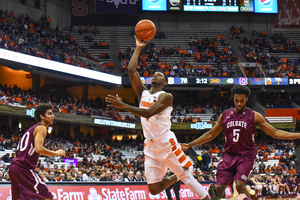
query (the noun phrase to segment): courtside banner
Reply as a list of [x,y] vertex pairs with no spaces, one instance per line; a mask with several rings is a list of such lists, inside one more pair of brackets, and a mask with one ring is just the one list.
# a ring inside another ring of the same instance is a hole
[[30,66],[34,66],[38,68],[50,70],[58,72],[91,79],[99,81],[101,81],[113,84],[121,85],[122,83],[122,77],[101,72],[93,70],[83,68],[71,65],[58,62],[33,56],[32,56],[3,49],[0,49],[0,59],[2,59],[14,62],[25,64]]
[[[77,184],[66,184],[66,183],[51,185],[53,184],[48,184],[49,190],[51,191],[54,200],[157,200],[168,199],[165,191],[161,192],[162,193],[156,195],[152,195],[149,193],[147,185],[127,185],[122,184],[118,185],[105,185],[98,181],[97,185],[86,185],[90,183],[87,183],[84,185],[77,186]],[[179,191],[181,199],[189,200],[199,199],[196,194],[188,189],[185,185],[181,185],[180,191]],[[9,184],[0,184],[0,199],[7,200],[11,200],[11,188]],[[227,197],[231,197],[231,189],[228,187],[225,192]],[[209,184],[201,184],[208,191]],[[171,194],[174,199],[175,197],[174,190],[171,190]]]
[[138,5],[138,0],[121,0],[97,0],[96,3],[96,11],[104,13],[120,14],[129,15],[138,15],[138,9],[139,9]]

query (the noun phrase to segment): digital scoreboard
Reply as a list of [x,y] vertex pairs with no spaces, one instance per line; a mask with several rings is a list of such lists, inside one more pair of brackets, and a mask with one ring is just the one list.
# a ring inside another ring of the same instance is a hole
[[[224,77],[214,77],[210,78],[204,77],[168,77],[168,85],[266,85],[264,86],[271,85],[283,85],[296,84],[300,84],[300,79],[276,78],[274,77],[264,77],[252,78],[244,77],[234,77],[230,78]],[[141,79],[142,83],[147,85],[151,84],[152,77],[141,77]]]
[[237,3],[238,0],[186,0],[186,2],[182,9],[185,11],[193,11],[212,12],[239,12],[239,7]]
[[278,14],[278,0],[142,0],[142,11],[176,11],[199,12],[242,12],[255,13]]

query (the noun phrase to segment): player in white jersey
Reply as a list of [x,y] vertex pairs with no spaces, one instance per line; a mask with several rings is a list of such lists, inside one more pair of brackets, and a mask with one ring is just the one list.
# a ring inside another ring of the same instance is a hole
[[[170,93],[167,93],[161,90],[167,85],[167,76],[162,72],[156,72],[153,76],[150,91],[142,84],[139,74],[136,70],[139,55],[142,49],[147,45],[148,41],[140,41],[136,36],[136,49],[130,61],[128,70],[132,85],[139,99],[139,107],[135,107],[124,103],[119,96],[108,95],[105,102],[112,103],[107,106],[123,109],[141,117],[145,141],[144,151],[145,155],[145,171],[149,192],[154,195],[158,194],[176,182],[181,180],[193,191],[197,194],[200,199],[209,200],[207,193],[200,183],[198,183],[190,172],[189,168],[192,168],[192,163],[181,149],[180,145],[177,140],[175,134],[170,130],[171,126],[170,116],[171,117],[173,97]],[[175,173],[169,177],[164,177],[168,167]]]

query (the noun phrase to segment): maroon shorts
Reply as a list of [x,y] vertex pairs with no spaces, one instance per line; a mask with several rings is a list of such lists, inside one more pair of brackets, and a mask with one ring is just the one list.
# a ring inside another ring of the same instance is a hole
[[217,184],[226,185],[231,185],[233,182],[233,180],[239,180],[244,182],[247,183],[248,179],[249,178],[251,174],[256,160],[256,156],[250,155],[233,155],[226,153],[225,152],[222,158],[218,165],[216,177],[217,181]]
[[12,200],[21,199],[32,200],[48,198],[53,198],[53,195],[52,195],[43,179],[36,173],[32,169],[22,168],[15,164],[11,163],[10,167],[9,168],[9,175],[11,180],[11,184]]

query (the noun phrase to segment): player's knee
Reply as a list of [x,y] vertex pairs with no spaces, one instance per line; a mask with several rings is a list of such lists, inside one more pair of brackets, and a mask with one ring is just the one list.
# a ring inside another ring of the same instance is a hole
[[245,183],[238,181],[236,184],[236,188],[239,194],[244,193],[245,193],[246,189],[246,187]]

